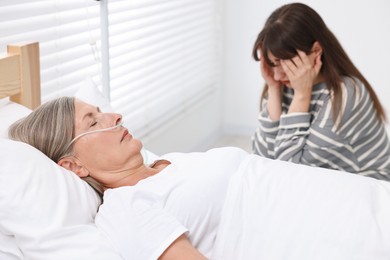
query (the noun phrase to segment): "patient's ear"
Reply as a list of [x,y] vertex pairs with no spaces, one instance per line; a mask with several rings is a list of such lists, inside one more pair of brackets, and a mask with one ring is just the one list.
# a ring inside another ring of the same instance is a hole
[[69,170],[77,174],[80,178],[82,177],[86,177],[89,175],[89,171],[81,164],[78,159],[71,156],[67,156],[69,157],[65,157],[59,160],[57,164],[63,167],[64,168]]

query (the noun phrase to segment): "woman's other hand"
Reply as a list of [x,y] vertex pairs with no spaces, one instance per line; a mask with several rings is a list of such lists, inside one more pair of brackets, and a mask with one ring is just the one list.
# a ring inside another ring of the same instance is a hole
[[281,64],[283,68],[289,79],[292,88],[294,89],[295,93],[299,93],[304,92],[311,91],[313,84],[319,73],[320,69],[322,65],[321,60],[321,56],[319,55],[316,57],[311,58],[310,55],[312,54],[306,55],[304,51],[297,50],[298,55],[290,60],[281,60]]
[[315,52],[308,55],[303,51],[297,50],[298,55],[290,60],[281,60],[281,64],[284,71],[288,77],[292,88],[294,89],[294,95],[292,103],[289,110],[289,113],[296,112],[308,112],[309,110],[313,84],[314,85],[322,65],[321,59],[321,55],[315,55]]

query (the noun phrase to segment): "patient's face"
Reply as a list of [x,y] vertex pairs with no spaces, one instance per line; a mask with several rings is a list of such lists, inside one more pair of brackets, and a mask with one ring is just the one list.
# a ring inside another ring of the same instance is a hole
[[[133,138],[126,128],[122,126],[117,127],[107,131],[95,132],[85,135],[77,139],[73,144],[74,156],[79,159],[82,163],[89,171],[92,177],[104,184],[115,180],[115,178],[120,178],[120,174],[127,169],[143,164],[143,159],[141,154],[142,144],[139,140]],[[113,113],[102,113],[98,108],[76,99],[75,104],[75,136],[91,131],[108,128],[114,126],[121,121],[121,115]]]

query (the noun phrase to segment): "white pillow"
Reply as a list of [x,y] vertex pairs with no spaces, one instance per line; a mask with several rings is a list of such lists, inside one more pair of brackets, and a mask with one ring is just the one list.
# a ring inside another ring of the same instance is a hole
[[[29,114],[31,110],[25,107],[15,103],[11,102],[8,98],[0,99],[0,138],[8,138],[8,127],[16,120]],[[0,259],[11,260],[23,259],[23,254],[17,246],[15,242],[15,237],[12,235],[7,235],[3,234],[0,229]],[[2,175],[2,171],[0,171],[0,178]],[[1,145],[1,149],[4,149]],[[2,223],[0,219],[0,225]]]
[[19,119],[28,115],[31,111],[30,109],[19,104],[12,102],[7,98],[5,99],[1,99],[0,102],[0,137],[5,138],[9,137],[8,136],[8,127],[14,122]]

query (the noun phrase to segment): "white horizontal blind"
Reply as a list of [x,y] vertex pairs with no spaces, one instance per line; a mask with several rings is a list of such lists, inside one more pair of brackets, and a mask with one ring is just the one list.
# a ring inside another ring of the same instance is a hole
[[126,126],[138,137],[143,138],[156,131],[179,115],[185,110],[193,106],[215,89],[217,74],[217,43],[216,0],[109,0],[108,5],[109,19],[110,71],[111,103],[115,110],[123,114]]
[[7,44],[39,41],[40,45],[41,85],[42,101],[44,102],[55,97],[72,94],[86,76],[99,77],[101,64],[99,60],[98,47],[100,36],[99,2],[91,0],[10,0],[0,0],[0,42],[1,52],[5,52]]
[[[139,138],[147,136],[176,118],[203,99],[216,88],[217,68],[217,31],[216,10],[217,0],[106,0],[108,4],[109,37],[110,91],[111,103],[116,111],[123,114],[126,126]],[[87,76],[92,76],[100,86],[101,68],[100,31],[104,24],[100,24],[101,6],[99,2],[94,0],[0,0],[0,51],[5,51],[5,44],[36,41],[40,42],[42,101],[65,95],[72,95]]]

